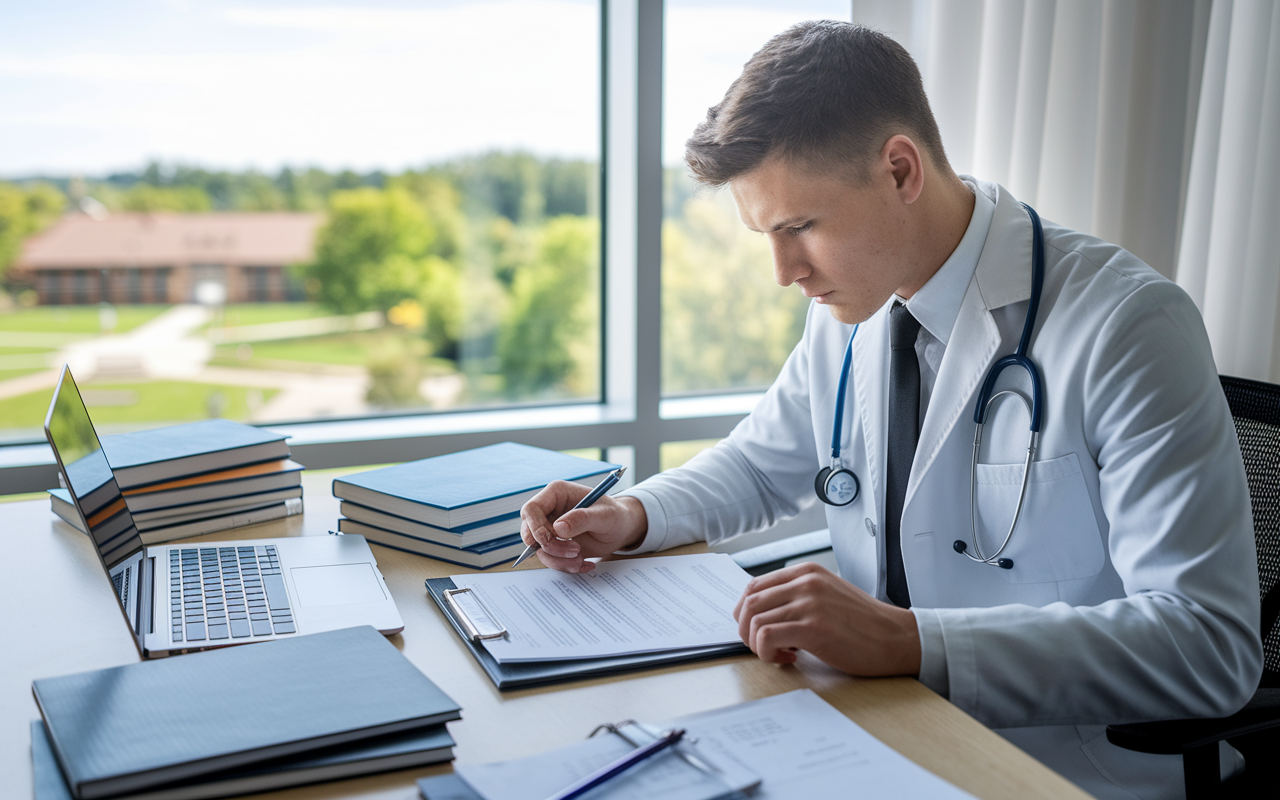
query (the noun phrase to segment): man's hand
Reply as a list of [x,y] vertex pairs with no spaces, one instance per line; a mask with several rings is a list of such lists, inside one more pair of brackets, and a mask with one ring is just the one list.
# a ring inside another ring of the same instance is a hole
[[765,662],[794,663],[797,649],[807,650],[827,664],[849,674],[861,676],[919,675],[921,655],[918,630],[912,612],[876,599],[817,564],[806,562],[756,577],[748,585],[733,612],[743,641]]
[[647,529],[647,517],[641,504],[636,498],[604,496],[587,509],[571,510],[590,490],[587,486],[563,481],[554,481],[524,504],[521,510],[521,536],[526,545],[537,543],[540,547],[538,557],[548,567],[571,573],[589,572],[595,564],[584,559],[606,555],[639,544]]

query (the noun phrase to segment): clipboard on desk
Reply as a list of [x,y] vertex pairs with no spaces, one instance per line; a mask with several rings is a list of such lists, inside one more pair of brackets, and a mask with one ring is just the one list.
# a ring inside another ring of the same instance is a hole
[[492,621],[470,620],[465,610],[471,605],[457,594],[458,588],[450,577],[425,580],[428,593],[496,687],[502,691],[548,685],[663,666],[685,663],[751,652],[742,642],[653,653],[541,662],[499,663],[486,650],[481,637],[497,631]]

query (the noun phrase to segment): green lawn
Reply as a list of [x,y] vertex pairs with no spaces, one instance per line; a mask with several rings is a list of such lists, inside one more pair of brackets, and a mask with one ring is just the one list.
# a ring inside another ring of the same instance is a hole
[[0,370],[0,382],[43,371],[48,368],[30,368],[26,369]]
[[316,304],[310,303],[247,303],[225,305],[221,320],[215,319],[209,327],[232,327],[290,321],[331,316],[331,312]]
[[704,439],[669,442],[665,442],[660,445],[660,470],[664,471],[681,466],[700,452],[713,446],[720,440],[717,439]]
[[[46,306],[18,309],[0,313],[0,331],[20,332],[100,334],[99,307],[95,305],[80,306]],[[121,333],[131,330],[167,310],[170,306],[158,305],[140,305],[136,306],[115,306],[117,322],[114,332]]]
[[[237,345],[219,346],[215,352],[215,364],[227,366],[256,366],[254,362],[260,360],[269,362],[290,361],[310,363],[364,366],[372,359],[389,350],[398,355],[409,357],[424,358],[427,349],[425,341],[418,335],[399,329],[383,329],[304,338],[252,343],[248,350],[240,351]],[[240,352],[251,353],[251,357],[243,361],[239,356]],[[279,366],[273,363],[272,368]]]
[[[89,412],[96,426],[144,423],[161,424],[194,421],[210,417],[210,396],[220,393],[223,398],[219,416],[230,419],[245,419],[249,416],[248,392],[258,391],[264,403],[278,392],[270,389],[256,390],[243,387],[168,381],[143,383],[90,383],[80,387],[90,405]],[[5,428],[38,428],[42,425],[52,391],[44,390],[0,400],[0,417]],[[92,405],[94,394],[109,392],[121,398],[132,392],[137,400],[129,405]]]

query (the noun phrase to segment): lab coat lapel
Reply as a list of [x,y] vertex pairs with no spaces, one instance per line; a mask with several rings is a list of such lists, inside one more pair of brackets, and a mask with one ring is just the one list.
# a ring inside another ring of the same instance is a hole
[[870,483],[861,490],[872,500],[870,517],[879,521],[881,504],[884,496],[887,418],[888,330],[886,316],[889,304],[887,304],[861,325],[855,338],[851,379],[855,391],[864,434],[866,463],[866,480]]
[[[1003,187],[998,187],[997,203],[983,251],[964,298],[941,363],[919,439],[903,509],[910,508],[914,495],[960,420],[972,418],[977,391],[994,361],[1003,354],[1001,333],[990,311],[1014,302],[1025,301],[1030,297],[1032,236],[1030,221],[1024,209]],[[1016,338],[1006,349],[1011,353],[1016,346]]]

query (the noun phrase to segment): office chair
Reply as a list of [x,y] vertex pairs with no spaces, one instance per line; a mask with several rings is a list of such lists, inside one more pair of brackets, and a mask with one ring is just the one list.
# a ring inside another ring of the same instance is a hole
[[[1174,720],[1109,726],[1106,735],[1113,744],[1140,752],[1182,755],[1187,800],[1217,797],[1275,797],[1276,785],[1260,773],[1274,758],[1280,743],[1280,632],[1275,625],[1280,609],[1280,411],[1280,385],[1224,376],[1220,378],[1237,430],[1251,496],[1261,596],[1261,633],[1264,650],[1264,672],[1255,695],[1243,709],[1227,718]],[[1219,741],[1225,740],[1245,756],[1246,772],[1224,785],[1220,780]]]

